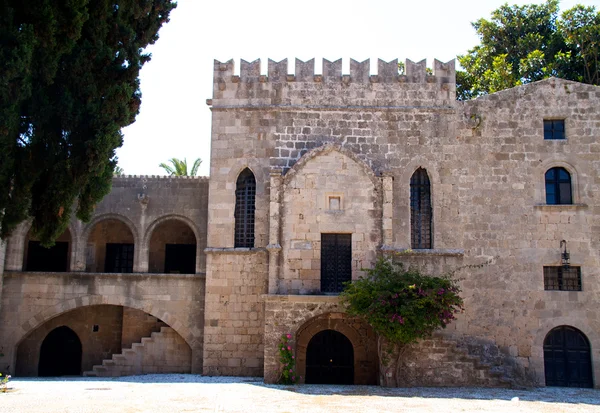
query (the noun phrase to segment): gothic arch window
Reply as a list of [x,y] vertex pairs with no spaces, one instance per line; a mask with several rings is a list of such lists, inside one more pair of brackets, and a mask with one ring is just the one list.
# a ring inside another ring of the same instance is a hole
[[254,242],[255,205],[256,181],[253,173],[247,168],[242,171],[238,177],[236,184],[235,224],[235,241],[234,246],[237,248],[254,248]]
[[430,181],[426,170],[422,168],[418,168],[413,174],[410,181],[410,200],[411,222],[411,248],[416,249],[432,249],[432,215],[431,196]]
[[572,204],[572,193],[571,176],[565,168],[561,167],[555,167],[548,170],[545,174],[546,204],[553,205]]

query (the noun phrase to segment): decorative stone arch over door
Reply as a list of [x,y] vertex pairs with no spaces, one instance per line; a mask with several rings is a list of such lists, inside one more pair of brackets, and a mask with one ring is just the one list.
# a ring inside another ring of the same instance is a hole
[[326,330],[332,330],[342,334],[349,340],[353,347],[354,359],[354,374],[353,383],[362,385],[371,384],[376,384],[377,378],[377,354],[375,336],[371,328],[365,323],[359,319],[350,317],[343,313],[327,313],[315,317],[304,323],[296,332],[296,362],[297,374],[302,377],[304,382],[306,375],[307,349],[312,338],[317,334]]

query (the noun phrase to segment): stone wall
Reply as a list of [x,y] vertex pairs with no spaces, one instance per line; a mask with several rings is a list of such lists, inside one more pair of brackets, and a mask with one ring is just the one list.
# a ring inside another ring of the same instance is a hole
[[153,332],[159,332],[161,328],[167,326],[164,322],[153,316],[142,311],[133,308],[125,307],[123,310],[122,333],[121,348],[130,348],[133,343],[139,343],[143,337],[150,337]]
[[[266,147],[272,173],[294,173],[294,165],[330,145],[350,152],[385,181],[380,226],[372,235],[377,239],[379,231],[383,250],[394,252],[410,251],[410,178],[417,168],[426,168],[431,184],[433,250],[412,251],[401,259],[439,273],[458,267],[466,306],[465,313],[443,333],[458,339],[495,343],[510,376],[525,385],[544,384],[543,339],[552,328],[567,324],[579,329],[590,339],[593,360],[600,359],[600,324],[589,310],[600,286],[593,275],[600,270],[599,179],[600,90],[596,87],[552,78],[466,102],[454,101],[454,65],[434,62],[434,76],[428,77],[420,65],[408,64],[406,77],[400,76],[384,62],[379,62],[379,76],[369,76],[368,65],[352,62],[349,76],[343,75],[337,62],[324,62],[323,75],[315,75],[311,62],[296,62],[296,75],[288,75],[287,62],[268,62],[268,76],[260,75],[259,62],[242,63],[239,77],[234,75],[233,61],[215,64],[214,89],[211,101],[213,116],[213,143],[217,144],[218,172],[236,144],[244,143],[240,155],[245,163],[264,162],[263,157],[253,158],[253,154]],[[298,195],[298,188],[287,188],[278,177],[270,176],[272,197],[266,192],[262,195],[270,204],[270,238],[269,293],[313,293],[316,281],[291,285],[301,268],[312,278],[318,263],[314,250],[299,251],[301,256],[290,259],[286,244],[303,236],[317,237],[299,222],[300,210],[290,211],[286,199],[301,203],[307,211],[303,219],[319,219],[319,199]],[[582,268],[583,292],[544,291],[543,266],[560,264],[560,243],[567,239],[572,264]],[[574,205],[546,205],[544,175],[549,168],[563,167],[571,174]],[[567,139],[558,141],[543,140],[543,119],[565,119]],[[324,165],[315,176],[315,192],[333,190],[325,187],[336,166],[335,161],[328,170]],[[600,363],[595,362],[595,376],[600,377]],[[343,222],[327,231],[342,230]],[[233,193],[232,177],[228,189]]]
[[306,156],[305,161],[286,175],[283,187],[283,200],[281,209],[282,223],[282,235],[281,240],[283,264],[279,284],[279,294],[313,294],[321,292],[321,233],[344,233],[352,235],[352,278],[356,279],[374,262],[377,249],[381,242],[381,197],[380,182],[363,164],[329,146],[325,151],[316,151]]
[[208,251],[206,291],[204,342],[204,364],[203,375],[226,375],[263,376],[263,360],[264,306],[261,296],[266,293],[267,285],[266,251],[262,250],[221,251],[213,249]]
[[278,345],[283,335],[288,334],[292,335],[290,342],[293,347],[296,360],[296,373],[302,377],[301,382],[306,378],[306,350],[311,338],[317,333],[329,329],[342,333],[349,339],[353,346],[354,352],[354,384],[376,384],[378,368],[377,346],[375,335],[370,327],[359,319],[345,315],[339,304],[338,297],[330,296],[269,295],[265,297],[264,363],[265,367],[264,377],[266,383],[274,383],[278,381],[281,370]]
[[[41,345],[48,334],[57,327],[66,326],[76,333],[82,345],[82,359],[81,364],[82,372],[91,369],[93,365],[101,363],[103,359],[108,358],[114,353],[120,353],[122,348],[121,337],[123,318],[123,307],[111,305],[95,305],[76,309],[60,315],[43,324],[26,337],[18,346],[15,374],[19,376],[37,376]],[[94,331],[94,326],[98,326],[98,331]]]
[[[73,273],[43,273],[5,272],[2,302],[6,305],[0,315],[0,341],[4,347],[5,356],[2,361],[9,365],[13,374],[16,363],[16,350],[20,343],[39,328],[47,329],[50,321],[73,310],[100,305],[108,305],[128,307],[141,311],[161,320],[176,331],[188,344],[192,350],[192,372],[202,373],[202,357],[204,317],[204,277],[200,275],[186,275]],[[122,335],[122,324],[113,326],[111,334]],[[0,371],[5,367],[0,364]]]
[[[71,237],[70,254],[70,271],[104,271],[104,248],[107,242],[134,243],[135,254],[133,272],[148,272],[150,259],[150,241],[156,228],[165,223],[187,226],[186,231],[193,232],[197,247],[196,273],[205,273],[206,261],[203,251],[206,246],[208,195],[208,178],[202,177],[123,176],[114,178],[111,192],[97,205],[91,221],[87,224],[73,219],[69,227]],[[6,270],[22,271],[25,258],[25,247],[30,224],[26,221],[16,229],[8,240],[8,248]],[[153,261],[164,259],[164,253],[161,257],[152,256]],[[154,254],[160,254],[160,246],[155,246]]]

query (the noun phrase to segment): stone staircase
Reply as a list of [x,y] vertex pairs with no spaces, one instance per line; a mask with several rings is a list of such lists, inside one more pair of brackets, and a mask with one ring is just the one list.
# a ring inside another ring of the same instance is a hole
[[169,327],[161,327],[160,332],[153,332],[150,337],[143,337],[140,343],[133,343],[131,348],[123,349],[121,354],[113,354],[111,359],[104,359],[101,365],[94,365],[92,370],[84,372],[82,376],[91,377],[117,377],[121,376],[160,373],[191,373],[191,349],[181,336]]
[[459,346],[457,341],[446,337],[437,336],[422,341],[408,349],[402,357],[403,365],[400,371],[399,384],[406,387],[419,386],[458,386],[493,387],[509,388],[515,385],[499,371],[494,371],[493,366],[482,361],[480,357],[469,354],[467,349]]

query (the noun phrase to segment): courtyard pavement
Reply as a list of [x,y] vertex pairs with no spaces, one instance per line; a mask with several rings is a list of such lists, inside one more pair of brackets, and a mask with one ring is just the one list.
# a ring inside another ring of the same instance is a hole
[[387,389],[374,386],[348,386],[314,385],[279,386],[263,384],[261,378],[219,377],[205,377],[194,375],[171,374],[123,377],[111,379],[95,378],[44,379],[34,378],[10,380],[8,392],[0,394],[0,412],[5,413],[69,413],[224,412],[299,413],[308,412],[341,412],[345,413],[382,412],[543,412],[547,413],[570,412],[600,412],[600,389],[539,388],[520,390],[468,388],[427,388]]

